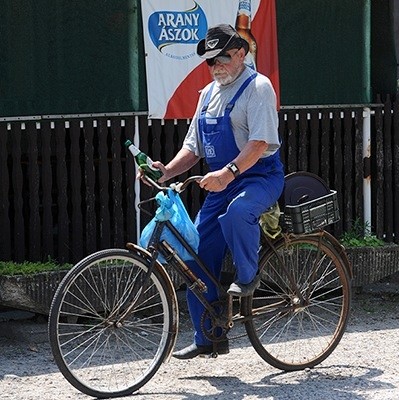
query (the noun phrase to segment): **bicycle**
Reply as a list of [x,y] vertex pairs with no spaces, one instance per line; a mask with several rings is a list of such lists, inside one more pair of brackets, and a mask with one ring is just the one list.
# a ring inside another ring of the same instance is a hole
[[[206,336],[215,343],[226,338],[234,339],[234,328],[243,324],[251,344],[258,354],[269,364],[286,372],[312,368],[327,358],[340,342],[348,320],[351,297],[351,269],[343,248],[335,238],[321,227],[315,231],[296,234],[285,230],[274,240],[262,231],[259,253],[259,268],[262,276],[261,285],[253,295],[239,299],[228,295],[225,288],[208,270],[179,232],[169,221],[158,221],[147,250],[129,242],[126,249],[109,249],[97,252],[78,262],[63,279],[54,295],[49,318],[49,336],[54,359],[65,378],[76,388],[85,394],[99,398],[126,396],[135,392],[149,381],[163,363],[169,360],[176,341],[178,330],[178,305],[176,292],[167,269],[173,269],[206,306],[202,321]],[[210,305],[204,298],[205,285],[187,266],[168,242],[160,239],[162,231],[166,226],[219,288],[222,300]],[[194,176],[181,183],[168,186],[179,193],[202,177]],[[169,190],[150,179],[146,179],[159,191]],[[159,253],[167,262],[163,266],[157,259]],[[142,201],[141,206],[155,199]]]

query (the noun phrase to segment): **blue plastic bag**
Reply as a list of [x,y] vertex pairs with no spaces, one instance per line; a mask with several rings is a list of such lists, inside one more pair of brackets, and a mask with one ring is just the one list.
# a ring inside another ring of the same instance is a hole
[[[171,222],[191,246],[197,254],[199,243],[199,234],[188,213],[178,193],[175,192],[171,189],[169,189],[167,195],[161,191],[155,196],[158,206],[154,218],[146,225],[141,234],[140,241],[140,245],[145,248],[147,247],[150,239],[155,227],[156,221],[163,221],[170,220]],[[193,258],[175,237],[169,229],[165,227],[161,235],[161,240],[166,240],[177,252],[184,261],[192,260]],[[158,258],[160,262],[166,262],[161,255]]]

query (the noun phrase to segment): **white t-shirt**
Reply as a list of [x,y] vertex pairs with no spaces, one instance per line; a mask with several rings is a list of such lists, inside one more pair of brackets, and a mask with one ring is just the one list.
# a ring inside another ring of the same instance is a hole
[[[280,146],[278,134],[278,117],[276,105],[276,96],[272,84],[268,78],[258,73],[256,78],[252,81],[237,100],[233,109],[230,114],[231,124],[237,147],[241,151],[248,141],[253,140],[265,141],[269,145],[263,157],[270,156],[276,152]],[[214,85],[206,115],[210,117],[218,117],[223,115],[226,106],[232,99],[246,79],[255,72],[251,69],[247,67],[236,80],[230,84],[221,86],[216,83]],[[183,144],[183,147],[195,153],[197,156],[204,157],[204,153],[198,130],[198,120],[206,95],[211,88],[212,82],[202,90],[195,114],[192,120]]]

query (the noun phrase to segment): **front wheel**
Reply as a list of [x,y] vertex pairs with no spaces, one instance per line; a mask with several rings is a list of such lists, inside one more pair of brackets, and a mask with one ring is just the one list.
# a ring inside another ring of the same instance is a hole
[[167,355],[176,333],[176,300],[173,288],[162,273],[156,267],[150,275],[148,283],[143,284],[150,262],[140,254],[121,249],[109,249],[92,254],[80,262],[66,275],[55,293],[49,317],[49,337],[54,358],[62,374],[75,388],[88,395],[99,398],[119,397],[129,395],[145,384],[156,372]]
[[345,330],[349,315],[351,296],[350,280],[345,264],[334,248],[319,235],[298,237],[282,239],[271,249],[261,256],[260,265],[262,279],[260,288],[252,296],[242,299],[242,313],[250,317],[246,323],[246,329],[253,347],[264,360],[274,367],[287,371],[299,370],[317,365],[329,356],[339,343]]

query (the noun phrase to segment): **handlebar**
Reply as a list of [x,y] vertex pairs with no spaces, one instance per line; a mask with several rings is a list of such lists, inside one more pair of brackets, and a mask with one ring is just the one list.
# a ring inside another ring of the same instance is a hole
[[[188,185],[194,182],[197,182],[204,177],[198,175],[192,176],[188,178],[183,182],[176,182],[172,183],[168,186],[162,186],[152,179],[145,175],[141,178],[147,181],[150,185],[160,191],[166,191],[170,189],[178,193],[182,192],[186,189]],[[148,215],[151,216],[154,214],[144,209],[143,205],[152,202],[157,198],[153,197],[139,202],[138,207],[140,209]]]
[[169,189],[171,189],[178,193],[182,193],[188,186],[190,184],[194,182],[197,182],[203,178],[203,176],[197,175],[192,176],[187,178],[184,182],[174,182],[172,183],[168,186],[161,186],[156,182],[152,179],[147,176],[144,175],[143,177],[149,184],[155,188],[160,191],[166,191]]

